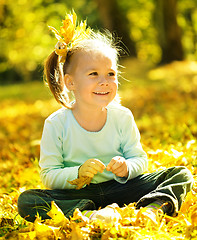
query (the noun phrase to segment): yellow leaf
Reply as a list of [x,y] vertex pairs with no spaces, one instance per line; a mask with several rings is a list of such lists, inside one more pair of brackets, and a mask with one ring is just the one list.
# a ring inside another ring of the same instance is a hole
[[80,210],[77,208],[76,208],[74,212],[72,219],[71,217],[72,221],[79,220],[80,220],[80,221],[79,225],[82,226],[84,226],[84,222],[85,224],[89,222],[89,218],[88,218],[82,214]]
[[73,37],[75,29],[75,26],[70,19],[66,19],[63,21],[63,25],[64,26],[60,27],[60,33],[63,37],[64,39],[64,41],[66,44],[70,44],[69,43]]
[[191,214],[191,217],[192,225],[197,226],[197,205],[196,207]]
[[74,46],[79,42],[84,39],[88,37],[90,33],[90,28],[86,29],[86,21],[80,23],[80,25],[76,27],[76,21],[77,17],[74,11],[73,10],[73,14],[67,14],[65,18],[62,22],[63,22],[63,26],[60,27],[60,31],[58,31],[53,27],[49,26],[49,30],[51,30],[55,35],[55,36],[59,42],[64,43],[64,45],[67,47],[64,49],[60,49],[57,47],[55,47],[56,54],[60,55],[61,56],[66,56],[68,49],[73,47]]
[[34,223],[34,227],[36,232],[36,237],[39,239],[51,239],[55,238],[59,231],[60,227],[57,227],[49,226],[45,224],[40,223],[38,219],[36,219]]
[[62,227],[69,223],[69,221],[65,216],[61,209],[58,207],[54,201],[52,201],[51,204],[51,210],[46,214],[52,218],[52,220],[48,220],[52,223],[53,223],[53,226],[62,226]]
[[32,231],[24,233],[19,233],[18,235],[20,240],[35,240],[36,238],[36,231]]
[[71,235],[71,240],[84,240],[88,239],[87,240],[89,239],[88,234],[81,229],[77,223],[73,222],[71,224],[71,230],[72,228]]
[[113,226],[110,230],[110,233],[113,235],[117,234],[119,230],[115,225],[114,228]]
[[70,183],[72,185],[76,185],[76,189],[80,189],[85,185],[89,185],[91,182],[92,178],[88,177],[81,177],[76,179],[75,179],[71,181],[68,181],[68,183]]

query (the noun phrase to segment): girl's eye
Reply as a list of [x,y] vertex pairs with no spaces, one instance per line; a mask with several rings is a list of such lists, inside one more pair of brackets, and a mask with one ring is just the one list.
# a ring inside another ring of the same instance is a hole
[[114,72],[110,72],[109,71],[108,76],[112,77],[110,76],[115,76],[115,73]]
[[96,72],[92,72],[88,75],[93,76],[97,76],[99,74]]

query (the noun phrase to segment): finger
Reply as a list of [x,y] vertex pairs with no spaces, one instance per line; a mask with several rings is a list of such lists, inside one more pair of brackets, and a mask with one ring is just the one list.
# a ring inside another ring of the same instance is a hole
[[116,173],[115,174],[116,176],[121,177],[126,177],[126,173],[125,173],[121,171],[122,172]]
[[91,173],[95,175],[95,173],[96,175],[98,171],[96,170],[98,169],[93,168],[90,166],[86,169],[86,171]]
[[112,172],[116,170],[117,168],[121,167],[122,163],[113,159],[112,158],[111,163],[109,167],[110,171],[112,171]]
[[[103,168],[104,168],[105,168],[105,166],[104,164],[101,165],[97,163],[99,162],[93,161],[89,161],[86,166],[83,170],[84,174],[82,175],[87,175],[87,171],[88,172],[91,174],[93,174],[93,176],[99,172],[103,173],[101,172],[103,172]],[[104,165],[104,167],[103,167],[103,165]]]
[[97,172],[98,172],[102,173],[104,169],[102,166],[96,165],[92,165],[92,168]]
[[112,172],[117,176],[122,177],[128,177],[128,169],[121,166],[122,167],[120,167],[114,170],[116,171]]
[[118,167],[120,168],[117,168],[114,170],[113,171],[114,174],[119,175],[124,174],[124,169],[122,167]]
[[114,165],[116,162],[120,163],[124,158],[120,156],[116,156],[112,158],[110,162],[107,166],[106,170],[111,171],[112,170]]
[[115,161],[112,157],[112,159],[108,165],[107,165],[106,169],[107,171],[111,171],[112,170],[112,166],[115,164],[116,160]]
[[83,171],[81,174],[81,176],[85,176],[92,177],[96,174],[97,174],[98,171],[90,166],[87,166]]
[[116,161],[112,166],[112,168],[111,166],[112,171],[119,170],[117,169],[122,168],[122,163],[118,161]]
[[93,172],[89,171],[86,169],[86,170],[80,173],[79,177],[88,177],[93,178],[95,174]]
[[82,176],[87,177],[93,178],[95,174],[94,174],[91,172],[86,172],[85,175]]
[[98,159],[94,159],[97,165],[98,165],[103,169],[107,168],[106,167],[104,163]]
[[98,171],[96,172],[104,172],[102,171],[106,168],[105,164],[103,164],[100,160],[96,159],[94,159],[94,161],[92,163],[92,167],[96,170]]

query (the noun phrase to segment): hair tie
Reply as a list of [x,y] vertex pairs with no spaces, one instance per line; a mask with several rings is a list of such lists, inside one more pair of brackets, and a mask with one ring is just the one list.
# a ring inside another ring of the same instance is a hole
[[91,32],[91,29],[89,28],[86,29],[86,21],[80,23],[80,25],[76,26],[76,21],[77,17],[74,11],[73,10],[73,14],[67,14],[65,18],[62,22],[63,22],[63,26],[60,27],[60,31],[59,32],[53,27],[49,26],[49,28],[55,35],[58,41],[56,45],[55,46],[55,53],[60,56],[59,62],[65,62],[66,56],[68,51],[72,49],[76,44],[85,39],[88,38]]
[[66,45],[62,42],[58,41],[56,45],[55,46],[55,52],[59,57],[59,62],[65,62],[66,57],[67,53],[67,49]]

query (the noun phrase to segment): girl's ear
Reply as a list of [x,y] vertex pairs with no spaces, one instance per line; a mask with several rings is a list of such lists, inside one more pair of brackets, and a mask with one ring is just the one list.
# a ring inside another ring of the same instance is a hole
[[72,76],[68,74],[65,74],[64,79],[65,84],[67,88],[67,89],[71,91],[74,90],[74,82]]

